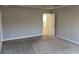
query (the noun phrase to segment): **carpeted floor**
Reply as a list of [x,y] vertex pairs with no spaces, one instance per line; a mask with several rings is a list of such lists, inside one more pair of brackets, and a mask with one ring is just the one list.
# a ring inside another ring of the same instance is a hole
[[3,54],[78,54],[79,52],[79,45],[77,45],[73,43],[62,39],[51,37],[44,37],[40,36],[38,37],[30,38],[22,39],[14,40],[3,42],[3,44],[1,52]]

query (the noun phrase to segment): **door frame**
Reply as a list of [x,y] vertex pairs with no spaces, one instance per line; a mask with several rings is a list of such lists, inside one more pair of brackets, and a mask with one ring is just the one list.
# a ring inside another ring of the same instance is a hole
[[55,21],[54,27],[55,33],[54,31],[55,35],[54,35],[56,38],[56,13],[55,12],[53,13],[43,13],[43,15],[46,14],[55,14],[55,18],[54,23]]

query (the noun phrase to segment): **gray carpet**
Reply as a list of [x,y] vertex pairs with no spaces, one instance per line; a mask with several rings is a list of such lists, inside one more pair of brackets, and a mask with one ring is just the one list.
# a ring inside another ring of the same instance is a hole
[[3,42],[3,44],[1,52],[3,54],[78,54],[79,52],[79,46],[71,42],[61,39],[52,37],[53,38],[49,37],[44,37],[40,36],[40,37],[29,38],[23,39],[14,40]]

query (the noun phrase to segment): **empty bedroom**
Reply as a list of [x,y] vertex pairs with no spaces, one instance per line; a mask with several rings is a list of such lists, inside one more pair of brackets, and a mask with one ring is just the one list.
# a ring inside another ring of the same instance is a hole
[[3,54],[79,54],[79,5],[71,5],[73,6],[69,5],[0,5],[0,53]]

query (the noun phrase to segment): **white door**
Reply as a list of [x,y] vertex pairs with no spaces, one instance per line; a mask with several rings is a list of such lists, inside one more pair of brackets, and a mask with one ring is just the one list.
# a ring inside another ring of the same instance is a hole
[[43,15],[43,35],[48,36],[55,36],[55,13],[51,14],[47,13]]
[[1,43],[2,35],[2,29],[1,18],[1,11],[0,14],[0,50],[1,52],[2,41]]
[[48,32],[49,36],[55,36],[55,13],[51,14],[48,14],[47,18],[48,20]]

